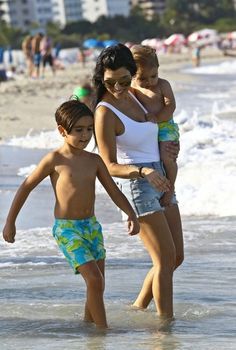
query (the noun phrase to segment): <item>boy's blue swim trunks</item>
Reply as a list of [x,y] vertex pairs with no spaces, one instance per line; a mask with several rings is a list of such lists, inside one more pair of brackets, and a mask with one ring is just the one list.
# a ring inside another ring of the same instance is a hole
[[178,142],[179,140],[179,129],[177,123],[175,123],[173,119],[171,119],[168,121],[158,123],[159,130],[158,135],[158,141],[173,141]]
[[53,235],[60,249],[64,253],[65,257],[76,274],[79,273],[78,267],[90,261],[96,260],[105,259],[106,252],[104,246],[102,228],[99,222],[97,221],[95,216],[85,219],[74,220],[64,219],[56,219],[53,228]]

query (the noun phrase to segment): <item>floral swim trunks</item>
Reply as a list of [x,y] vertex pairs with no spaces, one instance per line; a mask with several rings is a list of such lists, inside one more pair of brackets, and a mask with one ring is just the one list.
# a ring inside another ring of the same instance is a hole
[[158,124],[159,129],[158,136],[158,141],[173,141],[178,142],[179,140],[179,128],[177,123],[175,123],[173,119],[169,119],[171,120],[159,123]]
[[64,219],[56,219],[53,228],[53,235],[60,249],[71,266],[76,274],[80,273],[79,272],[78,267],[93,260],[97,261],[105,258],[106,253],[103,240],[102,228],[99,222],[97,221],[95,216],[85,219],[74,220]]

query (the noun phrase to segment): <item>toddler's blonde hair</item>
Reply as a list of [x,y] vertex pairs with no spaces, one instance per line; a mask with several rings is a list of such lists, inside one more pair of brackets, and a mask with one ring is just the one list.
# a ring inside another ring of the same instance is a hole
[[156,52],[156,50],[149,46],[145,45],[133,45],[130,50],[131,50],[133,57],[137,66],[138,66],[159,67],[159,63],[158,58]]

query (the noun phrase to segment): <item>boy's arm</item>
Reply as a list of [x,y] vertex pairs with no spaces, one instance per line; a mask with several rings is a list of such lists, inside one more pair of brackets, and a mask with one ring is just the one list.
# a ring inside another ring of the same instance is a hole
[[16,193],[9,211],[3,231],[3,237],[7,242],[12,243],[15,241],[15,236],[16,232],[15,223],[17,217],[28,196],[33,189],[46,177],[51,174],[53,168],[52,165],[53,155],[54,154],[50,153],[41,160],[37,167],[25,180],[21,185]]
[[159,111],[157,117],[156,115],[157,121],[157,122],[161,122],[170,120],[173,116],[173,114],[176,108],[176,104],[174,95],[170,84],[167,80],[161,79],[160,81],[160,85],[161,91],[163,95],[164,103],[164,107]]
[[138,233],[140,229],[139,223],[136,216],[134,211],[129,202],[122,192],[119,189],[113,180],[108,171],[105,164],[99,155],[98,157],[97,155],[98,163],[98,169],[97,176],[99,180],[107,192],[110,197],[113,201],[120,209],[126,213],[128,217],[127,222],[128,220],[128,232],[130,235],[134,235]]

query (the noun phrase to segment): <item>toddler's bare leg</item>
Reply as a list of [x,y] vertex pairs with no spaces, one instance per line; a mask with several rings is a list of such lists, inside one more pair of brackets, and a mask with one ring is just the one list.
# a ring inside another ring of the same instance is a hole
[[166,177],[170,180],[171,184],[171,190],[167,192],[164,193],[160,201],[161,205],[165,207],[170,205],[172,196],[173,196],[175,183],[176,178],[177,174],[177,165],[176,161],[170,158],[168,152],[166,151],[165,142],[161,142],[159,143],[160,147],[160,155],[161,159],[163,162],[166,174]]

